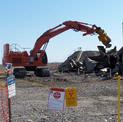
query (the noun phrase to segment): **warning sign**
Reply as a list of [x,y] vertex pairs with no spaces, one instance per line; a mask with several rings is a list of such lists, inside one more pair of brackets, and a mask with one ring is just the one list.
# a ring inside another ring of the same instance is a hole
[[8,90],[8,98],[10,98],[16,95],[16,91],[15,82],[15,77],[12,75],[11,75],[7,78]]
[[73,107],[77,106],[77,89],[73,87],[69,88],[66,88],[66,107]]
[[50,90],[48,103],[48,107],[49,109],[62,110],[64,109],[64,102],[65,90],[61,88],[51,88]]

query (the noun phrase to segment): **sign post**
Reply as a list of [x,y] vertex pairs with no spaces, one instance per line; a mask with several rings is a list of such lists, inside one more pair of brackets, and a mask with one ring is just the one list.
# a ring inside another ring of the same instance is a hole
[[9,122],[11,122],[11,100],[12,99],[8,98],[8,102],[9,112]]
[[8,89],[8,101],[9,115],[9,122],[11,122],[11,97],[15,96],[16,95],[15,82],[15,78],[13,74],[13,68],[11,63],[7,63],[5,67],[7,72],[7,79],[6,80],[7,84],[6,82]]
[[118,94],[118,122],[121,122],[120,117],[120,80],[121,78],[118,74],[117,78],[118,82],[118,92],[117,90]]
[[121,76],[117,73],[115,74],[115,78],[117,81],[117,116],[118,114],[117,122],[121,122],[120,115],[120,87],[121,83],[120,85]]

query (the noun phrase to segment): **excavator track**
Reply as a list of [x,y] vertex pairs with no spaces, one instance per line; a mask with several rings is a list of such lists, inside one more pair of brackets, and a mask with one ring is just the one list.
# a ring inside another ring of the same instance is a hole
[[50,72],[48,68],[37,68],[34,72],[36,76],[41,77],[49,77],[50,76]]

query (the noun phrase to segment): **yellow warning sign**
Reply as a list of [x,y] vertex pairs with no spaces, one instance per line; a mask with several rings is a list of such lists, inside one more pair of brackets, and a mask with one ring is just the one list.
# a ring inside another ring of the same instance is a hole
[[66,88],[66,98],[65,96],[66,100],[66,107],[73,107],[77,106],[77,89],[74,87],[70,87],[72,88]]

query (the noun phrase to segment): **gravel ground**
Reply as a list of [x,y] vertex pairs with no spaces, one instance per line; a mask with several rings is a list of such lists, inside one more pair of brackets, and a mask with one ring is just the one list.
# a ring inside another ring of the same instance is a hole
[[[116,122],[117,120],[117,81],[115,80],[102,80],[98,76],[98,78],[93,75],[94,74],[87,76],[82,75],[78,76],[73,73],[69,73],[69,74],[65,73],[61,74],[53,72],[50,78],[40,78],[33,76],[35,77],[28,77],[23,80],[15,80],[17,81],[16,86],[17,94],[16,96],[12,98],[12,122],[65,122]],[[60,87],[64,88],[69,87],[76,87],[77,89],[78,102],[78,106],[74,108],[70,108],[66,107],[65,106],[64,111],[59,111],[49,110],[47,106],[48,106],[48,97],[49,89],[52,87]],[[121,122],[123,122],[123,82],[121,79]]]

